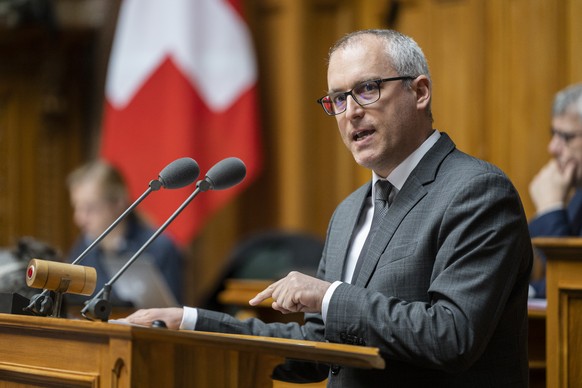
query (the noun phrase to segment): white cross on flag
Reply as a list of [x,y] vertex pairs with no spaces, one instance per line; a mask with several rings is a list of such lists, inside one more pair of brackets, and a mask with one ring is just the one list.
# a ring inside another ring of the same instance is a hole
[[[239,0],[123,0],[116,31],[108,70],[101,150],[102,157],[118,167],[125,176],[134,199],[144,192],[150,180],[156,178],[159,171],[174,159],[189,156],[199,163],[202,179],[209,168],[222,159],[233,156],[242,159],[247,168],[246,179],[240,184],[227,190],[201,193],[167,229],[182,245],[188,243],[211,214],[252,182],[259,172],[261,165],[261,156],[257,99],[257,73],[250,33],[241,15]],[[192,185],[180,190],[163,190],[150,196],[139,206],[157,225],[161,225],[196,188]]]

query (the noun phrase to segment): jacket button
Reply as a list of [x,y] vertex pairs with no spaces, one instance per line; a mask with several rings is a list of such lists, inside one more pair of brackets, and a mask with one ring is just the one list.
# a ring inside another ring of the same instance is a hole
[[333,364],[332,363],[330,370],[331,370],[331,374],[335,376],[336,375],[338,375],[341,368],[339,365]]

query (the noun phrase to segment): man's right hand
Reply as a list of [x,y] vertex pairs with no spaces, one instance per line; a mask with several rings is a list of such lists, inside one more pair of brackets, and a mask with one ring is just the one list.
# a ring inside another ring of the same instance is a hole
[[543,167],[533,179],[529,186],[529,192],[537,213],[543,212],[550,208],[560,205],[564,206],[573,183],[573,179],[575,170],[575,163],[567,163],[562,169],[556,160],[552,159]]
[[125,318],[118,319],[118,321],[145,326],[152,326],[152,323],[157,320],[161,320],[165,322],[168,329],[179,329],[183,315],[183,308],[152,308],[150,309],[142,309],[135,312]]

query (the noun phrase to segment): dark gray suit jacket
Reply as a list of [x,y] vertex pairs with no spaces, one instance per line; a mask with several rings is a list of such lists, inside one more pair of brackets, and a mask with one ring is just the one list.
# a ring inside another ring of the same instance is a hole
[[[532,263],[532,251],[526,220],[518,194],[508,178],[496,167],[458,151],[445,133],[421,160],[395,198],[373,242],[355,284],[341,284],[331,298],[325,325],[319,314],[306,314],[305,324],[266,324],[255,319],[239,321],[219,313],[199,309],[197,330],[215,331],[356,344],[379,347],[387,365],[385,370],[368,370],[333,366],[328,386],[355,387],[528,387],[527,336],[527,303],[528,281]],[[354,192],[339,205],[331,220],[317,276],[331,282],[341,279],[349,243],[370,187],[369,182]]]

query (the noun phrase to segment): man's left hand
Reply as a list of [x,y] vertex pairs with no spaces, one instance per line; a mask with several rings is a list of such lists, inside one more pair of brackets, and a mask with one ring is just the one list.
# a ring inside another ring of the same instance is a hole
[[298,272],[294,271],[289,273],[286,277],[272,284],[249,301],[250,305],[255,306],[269,298],[273,298],[272,308],[285,314],[290,313],[299,312],[320,313],[324,296],[331,283]]

